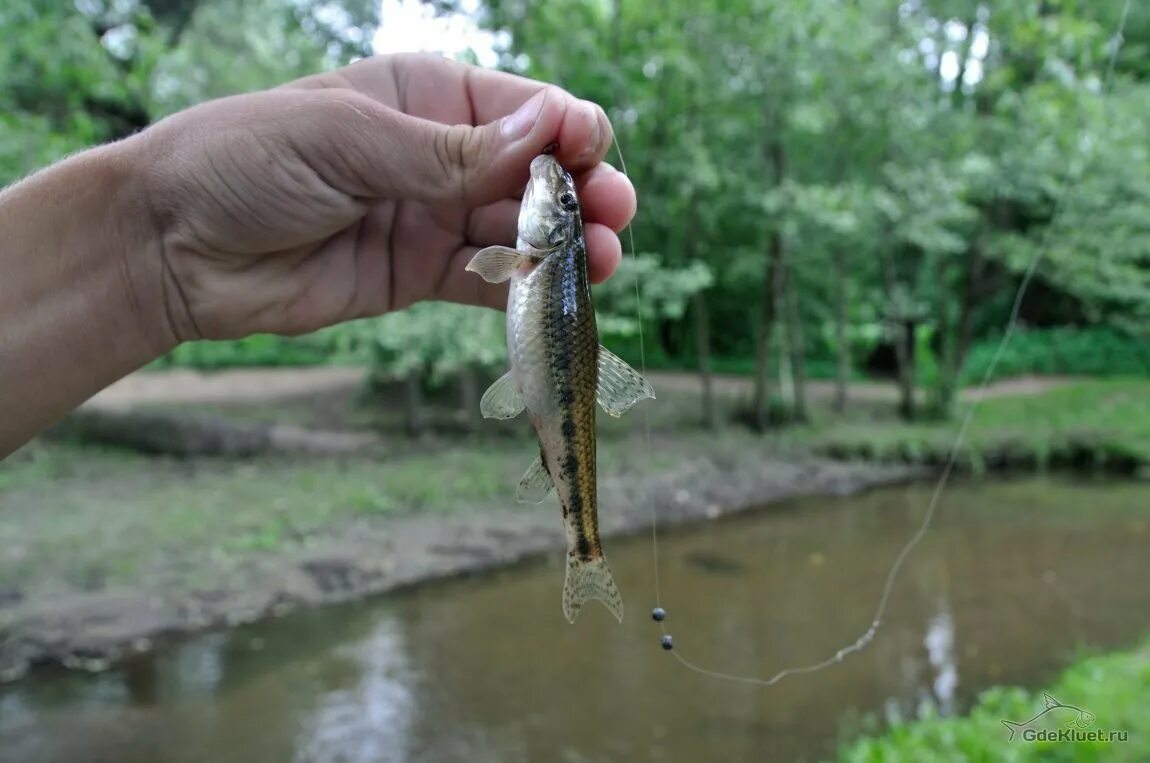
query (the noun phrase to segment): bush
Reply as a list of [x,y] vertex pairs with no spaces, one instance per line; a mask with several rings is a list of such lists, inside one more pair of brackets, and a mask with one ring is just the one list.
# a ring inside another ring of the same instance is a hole
[[[1030,374],[1039,375],[1110,376],[1125,375],[1150,376],[1150,344],[1108,327],[1060,327],[1047,329],[1020,331],[1013,336],[994,371],[992,380]],[[1001,342],[1001,337],[980,341],[973,346],[963,369],[962,380],[967,385],[981,381]]]
[[1002,687],[984,691],[967,717],[942,717],[925,705],[917,720],[892,722],[888,730],[880,736],[865,737],[839,748],[839,763],[892,763],[928,761],[1065,761],[1069,763],[1093,761],[1150,761],[1150,715],[1144,711],[1150,703],[1150,644],[1137,651],[1087,658],[1067,670],[1046,692],[1061,702],[1088,710],[1097,717],[1087,729],[1128,731],[1126,742],[1008,741],[1009,734],[1001,720],[1026,721],[1044,707],[1044,692]]
[[161,368],[184,367],[200,369],[219,369],[237,367],[281,366],[305,366],[325,364],[333,357],[334,349],[331,343],[318,336],[289,337],[261,334],[240,339],[225,341],[199,341],[182,344],[155,362],[152,366]]

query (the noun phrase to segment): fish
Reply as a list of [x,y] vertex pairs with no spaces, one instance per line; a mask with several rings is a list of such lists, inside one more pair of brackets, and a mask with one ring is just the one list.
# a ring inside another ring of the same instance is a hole
[[510,369],[486,390],[479,404],[484,418],[511,419],[526,410],[539,443],[539,454],[521,478],[515,494],[520,502],[541,503],[553,490],[558,494],[566,533],[567,555],[561,610],[572,624],[586,601],[599,600],[622,623],[624,602],[609,568],[599,537],[596,458],[596,405],[618,418],[641,400],[656,397],[650,383],[630,365],[600,345],[587,266],[587,256],[580,203],[573,178],[549,151],[533,158],[519,213],[516,247],[491,246],[477,252],[465,268],[492,283],[510,282],[507,309],[507,344]]

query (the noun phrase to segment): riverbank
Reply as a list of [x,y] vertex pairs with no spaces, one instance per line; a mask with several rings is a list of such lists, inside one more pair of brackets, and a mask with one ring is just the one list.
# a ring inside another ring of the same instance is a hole
[[[515,506],[514,486],[531,454],[526,443],[487,443],[480,447],[423,445],[431,451],[380,461],[368,457],[341,459],[175,460],[47,445],[20,469],[7,471],[0,518],[4,537],[13,539],[0,554],[0,670],[9,681],[39,662],[98,669],[129,651],[150,649],[156,641],[183,632],[249,622],[302,607],[351,600],[442,577],[474,573],[544,553],[561,554],[563,543],[558,505],[552,497],[544,505]],[[661,526],[716,517],[803,494],[847,494],[912,478],[917,471],[907,467],[841,463],[780,452],[773,442],[734,432],[718,442],[699,434],[660,439],[656,456],[642,457],[643,442],[634,438],[606,439],[601,445],[601,522],[605,537],[648,530],[652,504]]]
[[[49,440],[35,443],[0,466],[0,536],[8,540],[0,548],[0,674],[11,679],[40,661],[93,668],[176,633],[247,622],[311,605],[350,600],[445,576],[473,573],[543,553],[561,553],[563,543],[556,499],[539,506],[516,506],[513,489],[536,449],[522,422],[468,422],[441,415],[449,429],[418,437],[407,436],[395,407],[363,402],[357,378],[340,369],[312,372],[315,378],[238,378],[176,374],[126,380],[101,398],[100,413],[197,419],[196,434],[220,421],[249,435],[269,426],[302,434],[320,429],[353,446],[322,458],[303,450],[251,457],[167,457]],[[691,376],[655,377],[660,400],[619,420],[604,417],[600,427],[601,517],[605,536],[647,531],[651,506],[662,525],[710,518],[804,494],[842,494],[934,473],[954,441],[957,422],[904,424],[893,418],[895,398],[874,385],[860,387],[846,415],[830,415],[829,401],[815,395],[814,424],[758,435],[731,424],[713,432],[699,427],[699,397]],[[1010,382],[993,388],[968,433],[958,466],[970,470],[1062,468],[1142,473],[1150,459],[1150,397],[1144,380],[1072,382]],[[717,386],[721,419],[738,420],[746,384],[732,378]],[[1083,443],[1076,458],[1048,457],[1062,442]]]

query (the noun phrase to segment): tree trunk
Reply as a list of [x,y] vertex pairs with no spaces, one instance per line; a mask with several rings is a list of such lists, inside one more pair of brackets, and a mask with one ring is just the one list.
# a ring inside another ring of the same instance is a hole
[[792,416],[796,422],[806,422],[810,419],[806,403],[805,344],[799,302],[797,281],[792,268],[788,263],[788,275],[784,283],[784,296],[787,315],[788,339],[791,367],[792,391]]
[[480,419],[479,410],[479,386],[476,369],[471,365],[466,365],[460,370],[459,379],[460,420],[465,430],[472,431],[476,429]]
[[952,316],[952,307],[946,287],[947,277],[943,276],[941,294],[937,307],[940,354],[938,366],[938,379],[934,393],[930,414],[937,419],[948,419],[952,412],[957,372],[955,360],[957,345]]
[[956,345],[956,362],[957,372],[961,372],[973,338],[973,318],[975,306],[982,293],[985,270],[985,261],[982,250],[982,241],[981,237],[976,240],[970,261],[959,317],[958,338]]
[[917,322],[912,319],[900,319],[898,334],[896,338],[896,354],[900,395],[899,414],[903,419],[910,421],[916,418],[915,396],[916,376],[916,359],[915,355]]
[[836,373],[833,409],[837,414],[845,412],[848,395],[848,385],[851,372],[850,349],[847,342],[846,331],[848,300],[845,266],[845,255],[842,247],[836,247],[832,254],[833,260],[834,306],[834,333],[836,349]]
[[421,434],[425,426],[423,396],[423,373],[421,369],[410,372],[404,379],[405,391],[405,429],[409,435],[414,436]]
[[[713,392],[713,381],[711,365],[711,348],[709,314],[705,293],[699,291],[692,296],[692,309],[695,326],[697,359],[702,391],[701,409],[703,425],[714,429],[717,425],[717,414]],[[687,262],[691,262],[698,257],[698,238],[697,199],[693,195],[688,202],[684,231],[684,255]]]
[[952,320],[951,305],[944,295],[940,303],[940,331],[942,343],[942,353],[939,383],[935,398],[936,415],[946,419],[952,415],[954,402],[959,388],[959,378],[972,340],[974,308],[979,295],[982,277],[983,263],[980,240],[976,239],[967,256],[967,266],[961,295],[958,301],[958,317],[957,324]]
[[[753,401],[753,423],[758,430],[765,430],[769,424],[769,410],[770,346],[777,311],[776,306],[781,283],[785,252],[784,232],[780,221],[775,221],[769,237],[764,274],[759,332],[756,344],[756,368]],[[787,154],[780,136],[782,132],[779,125],[773,123],[772,115],[768,112],[765,121],[769,137],[766,149],[766,156],[774,183],[780,186],[786,175]]]
[[771,362],[771,344],[774,333],[777,312],[776,307],[780,280],[785,276],[782,272],[782,258],[783,248],[782,231],[779,229],[771,233],[769,241],[768,258],[765,268],[758,336],[756,343],[756,367],[753,403],[753,422],[756,429],[765,430],[769,425]]
[[[906,420],[913,420],[915,416],[915,401],[914,397],[915,385],[915,320],[902,314],[888,316],[887,321],[896,327],[894,340],[898,383],[900,394],[899,415]],[[894,301],[897,293],[897,278],[893,256],[885,243],[880,249],[881,268],[884,288],[888,301]]]
[[780,246],[778,265],[778,275],[774,280],[774,288],[773,299],[775,320],[772,330],[776,332],[775,341],[777,345],[778,371],[777,378],[780,402],[784,410],[793,410],[794,390],[791,368],[789,325],[788,312],[785,297],[786,281],[789,277],[788,267],[785,261],[785,241]]
[[692,304],[695,322],[698,367],[702,391],[702,419],[705,426],[712,429],[717,427],[718,419],[713,390],[713,379],[711,361],[709,310],[704,292],[699,291],[692,297]]

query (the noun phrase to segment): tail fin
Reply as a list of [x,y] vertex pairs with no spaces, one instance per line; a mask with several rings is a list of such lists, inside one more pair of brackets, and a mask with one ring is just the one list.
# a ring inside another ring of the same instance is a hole
[[563,593],[563,611],[570,623],[574,622],[583,604],[590,599],[598,599],[612,612],[621,624],[623,617],[623,605],[622,598],[604,558],[600,556],[595,558],[583,560],[569,554]]
[[1011,732],[1008,741],[1012,741],[1016,733],[1026,725],[1006,720],[1001,720],[1001,723]]

